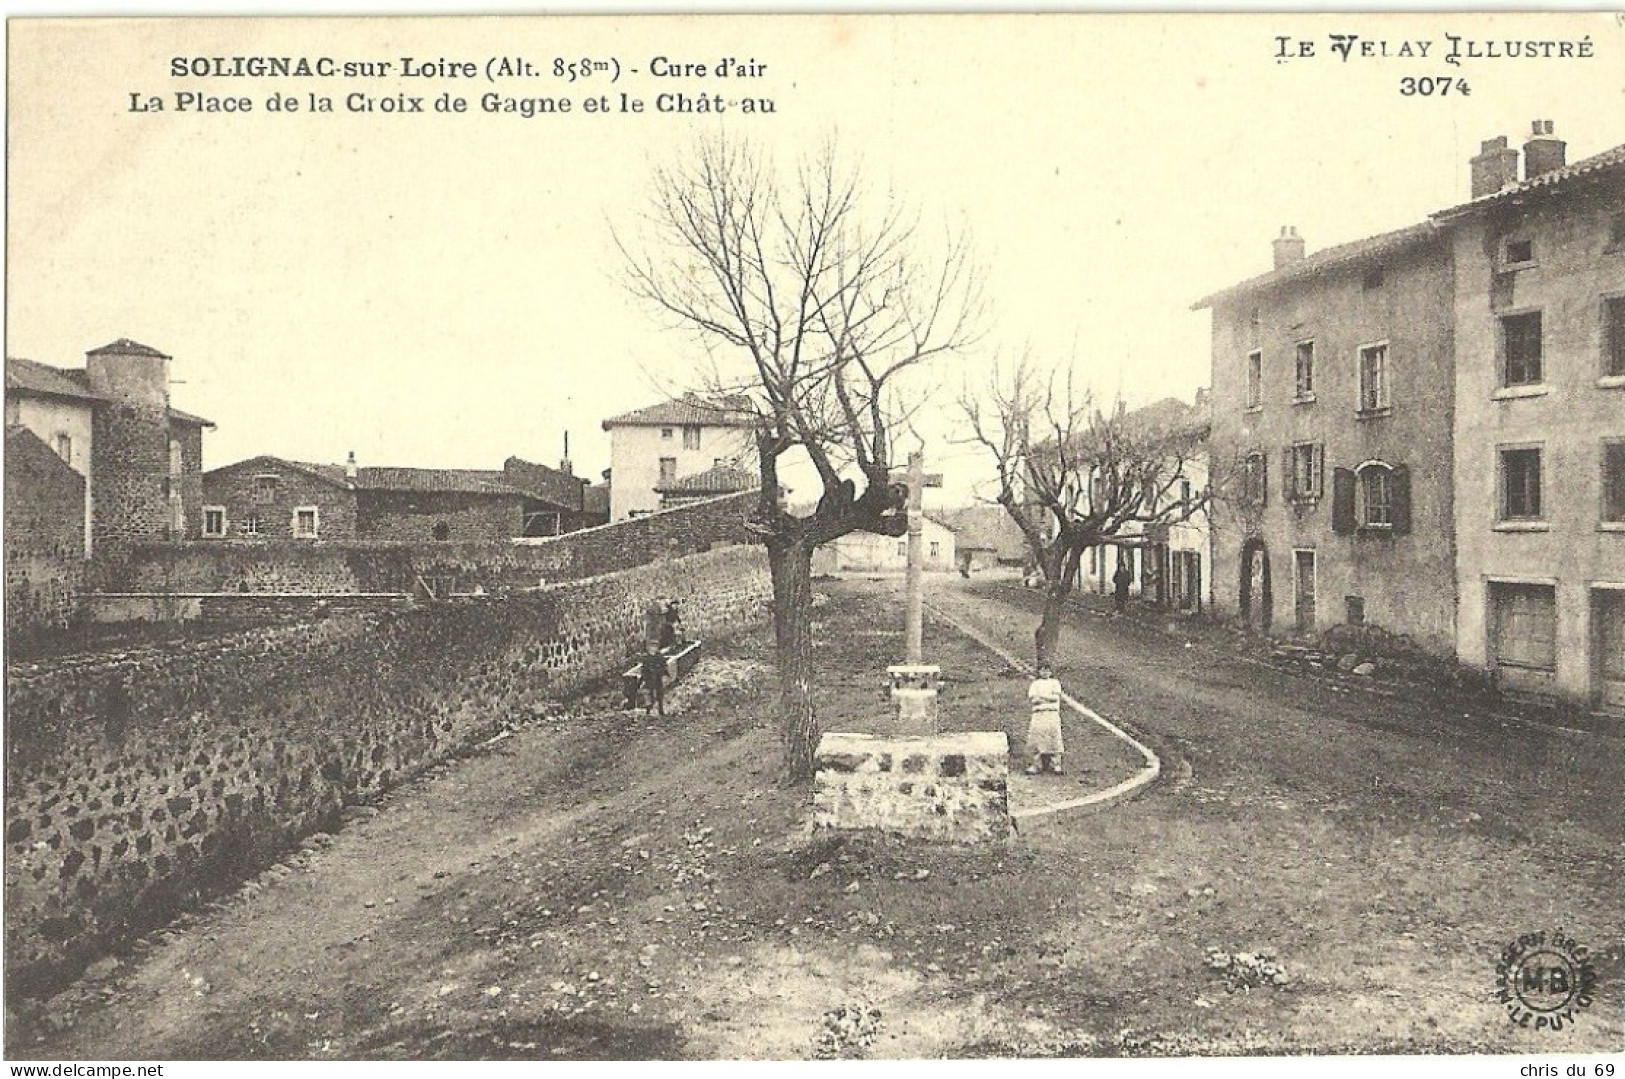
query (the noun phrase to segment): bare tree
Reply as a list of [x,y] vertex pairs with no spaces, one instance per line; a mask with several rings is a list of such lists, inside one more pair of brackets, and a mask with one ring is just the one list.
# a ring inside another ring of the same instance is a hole
[[[980,302],[975,277],[963,239],[951,235],[933,244],[895,199],[868,205],[855,173],[839,169],[832,146],[785,177],[749,146],[717,140],[700,144],[689,160],[655,172],[645,245],[634,250],[618,238],[631,291],[678,325],[698,333],[713,361],[701,379],[706,397],[721,407],[752,412],[762,494],[747,525],[766,547],[772,575],[785,773],[792,780],[809,777],[819,730],[812,699],[811,560],[815,547],[858,530],[896,537],[907,530],[906,508],[893,477],[892,441],[919,401],[904,384],[922,363],[968,344]],[[796,461],[810,463],[822,492],[812,513],[791,514],[780,496],[782,472]]]
[[1037,662],[1049,662],[1059,638],[1063,603],[1076,584],[1085,552],[1107,543],[1123,548],[1147,548],[1164,536],[1168,528],[1204,513],[1232,472],[1226,463],[1215,460],[1209,446],[1207,420],[1196,409],[1127,411],[1119,400],[1108,413],[1096,407],[1090,394],[1075,391],[1069,375],[1064,381],[1026,357],[1012,365],[994,364],[988,386],[964,391],[959,402],[974,441],[987,448],[997,468],[996,500],[1020,529],[1045,588],[1043,615],[1034,636]]

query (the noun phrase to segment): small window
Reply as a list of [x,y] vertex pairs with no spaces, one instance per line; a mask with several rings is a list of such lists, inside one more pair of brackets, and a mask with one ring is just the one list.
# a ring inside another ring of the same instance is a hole
[[1254,351],[1247,356],[1247,364],[1246,407],[1250,409],[1262,407],[1262,351]]
[[1362,278],[1362,289],[1368,292],[1380,290],[1385,285],[1385,276],[1384,271],[1380,266],[1366,271]]
[[669,441],[673,439],[674,435],[674,429],[670,427],[665,427],[661,429],[661,439],[665,441]]
[[697,425],[684,425],[683,430],[683,449],[688,450],[701,450],[701,427]]
[[1503,361],[1502,369],[1504,386],[1514,386],[1536,384],[1542,381],[1542,326],[1541,313],[1537,311],[1501,317]]
[[929,545],[929,553],[930,557],[938,557],[940,554],[940,542],[936,541],[932,541]]
[[217,538],[224,537],[226,533],[226,516],[224,507],[218,506],[204,506],[203,511],[203,533],[204,537]]
[[1500,453],[1500,474],[1501,484],[1500,515],[1503,520],[1539,520],[1542,515],[1542,498],[1541,451],[1537,448],[1503,449]]
[[276,501],[280,484],[280,477],[272,475],[262,475],[254,478],[252,492],[252,502],[259,504],[270,504]]
[[1617,296],[1604,299],[1603,349],[1603,375],[1609,377],[1625,377],[1625,296]]
[[661,457],[659,461],[659,484],[664,487],[675,483],[677,462],[675,457]]
[[1191,506],[1192,502],[1192,486],[1189,480],[1182,480],[1180,486],[1180,504],[1182,508],[1187,508]]
[[1250,324],[1253,329],[1259,329],[1262,325],[1262,311],[1260,307],[1254,307],[1250,313]]
[[907,541],[899,541],[897,545],[897,555],[900,557],[906,557],[907,553]]
[[319,512],[317,507],[311,506],[295,508],[293,520],[293,533],[295,538],[310,539],[317,538],[319,523]]
[[1359,352],[1359,372],[1360,386],[1359,411],[1366,413],[1377,413],[1390,407],[1390,375],[1388,361],[1388,347],[1386,342],[1361,348]]
[[1256,453],[1249,454],[1244,463],[1242,499],[1248,504],[1255,507],[1262,507],[1267,501],[1267,464],[1263,453]]
[[249,513],[239,524],[239,530],[241,534],[251,536],[259,536],[262,532],[262,517],[256,513]]
[[1504,250],[1504,262],[1509,265],[1515,265],[1533,262],[1533,248],[1532,241],[1527,239],[1507,240]]
[[1625,440],[1611,440],[1603,443],[1602,466],[1602,506],[1601,519],[1606,522],[1625,523]]
[[1315,394],[1314,345],[1313,341],[1299,342],[1296,347],[1295,370],[1295,399],[1300,402],[1312,400]]
[[1392,470],[1383,465],[1369,465],[1358,471],[1359,483],[1357,489],[1359,496],[1357,512],[1359,524],[1367,528],[1390,528],[1393,523],[1393,497]]
[[1345,595],[1345,620],[1348,625],[1359,625],[1365,623],[1365,601],[1363,596],[1353,595]]
[[54,445],[55,451],[63,461],[71,464],[72,458],[72,437],[66,433],[59,433],[55,436]]

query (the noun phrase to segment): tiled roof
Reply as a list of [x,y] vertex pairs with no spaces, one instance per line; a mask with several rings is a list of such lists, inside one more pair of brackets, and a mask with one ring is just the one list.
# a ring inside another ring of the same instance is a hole
[[1372,259],[1423,243],[1441,234],[1441,228],[1431,220],[1363,239],[1323,249],[1264,274],[1256,276],[1203,298],[1193,305],[1193,311],[1206,308],[1223,299],[1315,275],[1356,262]]
[[751,427],[756,420],[749,408],[749,398],[733,397],[717,400],[707,400],[691,395],[618,415],[602,421],[603,429],[608,430],[616,426],[669,426],[691,425],[719,427]]
[[760,485],[760,481],[754,472],[731,465],[719,464],[702,472],[679,479],[668,485],[656,486],[656,492],[663,494],[724,494],[757,489]]
[[139,343],[127,338],[121,338],[111,343],[89,351],[86,355],[111,354],[137,355],[155,358],[171,358],[166,354],[148,346]]
[[434,469],[393,467],[366,467],[358,469],[354,485],[359,490],[430,493],[458,493],[484,495],[525,496],[525,492],[506,483],[501,472],[485,470]]
[[171,407],[169,411],[169,419],[183,424],[214,428],[215,424],[211,421],[195,415]]
[[7,391],[15,391],[91,401],[101,401],[106,399],[90,389],[83,369],[59,369],[29,359],[7,357],[5,363],[5,387]]
[[1514,199],[1523,194],[1558,187],[1576,179],[1607,170],[1625,166],[1625,143],[1603,152],[1510,186],[1499,191],[1432,215],[1435,219],[1448,220],[1473,212],[1480,208]]

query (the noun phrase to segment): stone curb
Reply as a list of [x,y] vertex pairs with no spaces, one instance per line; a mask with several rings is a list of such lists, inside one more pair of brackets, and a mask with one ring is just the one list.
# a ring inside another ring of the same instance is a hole
[[[1076,799],[1012,812],[1012,818],[1021,820],[1084,807],[1108,805],[1122,799],[1157,779],[1161,773],[1162,762],[1155,752],[1119,727],[1067,694],[1062,693],[1065,703],[1083,717],[1097,724],[1135,749],[1146,761],[1135,775],[1113,786]],[[1015,669],[1031,675],[1032,668],[992,640],[950,615],[934,604],[926,604],[930,613],[998,656]]]

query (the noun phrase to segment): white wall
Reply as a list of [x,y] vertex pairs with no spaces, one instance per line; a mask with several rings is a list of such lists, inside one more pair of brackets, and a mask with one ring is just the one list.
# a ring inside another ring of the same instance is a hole
[[611,521],[620,521],[636,513],[654,512],[660,508],[660,497],[654,490],[660,480],[659,462],[662,457],[676,458],[676,477],[680,479],[710,469],[718,458],[737,461],[741,467],[755,471],[757,461],[748,430],[729,427],[701,427],[699,449],[685,449],[681,425],[657,426],[624,425],[611,428]]
[[57,451],[57,435],[66,434],[71,440],[71,451],[67,463],[86,479],[83,531],[86,557],[91,555],[91,531],[89,527],[93,493],[91,472],[93,425],[92,409],[86,404],[56,399],[14,396],[7,399],[7,422],[19,424],[30,430],[53,451]]

